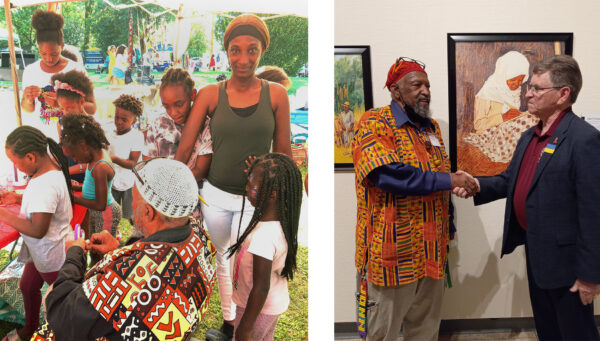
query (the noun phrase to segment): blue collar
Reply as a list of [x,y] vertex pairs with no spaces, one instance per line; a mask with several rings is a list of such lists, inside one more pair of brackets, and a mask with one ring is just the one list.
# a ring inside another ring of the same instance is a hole
[[[408,122],[416,128],[416,126],[414,122],[410,120],[410,119],[406,113],[402,108],[396,101],[392,100],[390,105],[391,111],[395,119],[396,125],[397,127],[401,127],[403,125]],[[426,118],[421,118],[421,126],[419,130],[423,131],[424,129],[430,128],[435,132],[435,127],[432,123],[430,119]]]

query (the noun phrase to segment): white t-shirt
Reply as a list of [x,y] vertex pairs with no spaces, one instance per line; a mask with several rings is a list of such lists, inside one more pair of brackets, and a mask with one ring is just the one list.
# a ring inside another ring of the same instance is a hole
[[[40,118],[41,110],[41,105],[40,101],[36,99],[35,102],[35,110],[31,113],[23,113],[23,125],[29,125],[39,129],[48,137],[53,138],[57,143],[59,139],[57,127],[57,119],[55,119],[51,122],[45,122]],[[54,85],[50,83],[51,77],[55,74],[43,71],[40,64],[40,60],[27,66],[23,72],[22,89],[34,85],[43,88],[49,85]],[[67,59],[68,63],[60,72],[64,73],[75,69],[87,73],[83,65]]]
[[252,232],[243,243],[242,248],[232,259],[234,259],[231,269],[232,273],[232,281],[237,283],[233,291],[233,301],[239,306],[245,308],[253,285],[253,255],[257,255],[266,259],[272,260],[272,267],[270,279],[270,288],[264,305],[260,314],[274,315],[278,315],[286,311],[289,305],[288,283],[286,278],[280,275],[284,267],[288,248],[282,228],[279,221],[267,221],[265,222],[259,222]]
[[126,71],[128,67],[128,56],[124,53],[122,54],[117,54],[116,57],[115,66],[113,67],[117,68],[122,69],[120,70]]
[[[133,128],[128,132],[122,135],[117,135],[114,123],[108,126],[105,130],[107,134],[107,138],[110,143],[109,149],[118,157],[125,159],[129,159],[130,152],[142,152],[144,149],[144,136],[138,129]],[[135,176],[132,171],[132,170],[124,168],[114,163],[115,173],[116,173],[113,179],[112,188],[119,191],[124,191],[133,187],[135,180]],[[136,163],[140,160],[138,159]]]
[[20,251],[19,260],[25,262],[32,261],[38,271],[42,273],[59,271],[65,260],[65,240],[73,240],[73,231],[70,225],[73,214],[71,203],[65,178],[62,172],[57,170],[52,170],[30,180],[23,194],[20,213],[22,217],[31,220],[33,213],[53,213],[47,233],[40,239],[27,236],[22,234],[24,245]]

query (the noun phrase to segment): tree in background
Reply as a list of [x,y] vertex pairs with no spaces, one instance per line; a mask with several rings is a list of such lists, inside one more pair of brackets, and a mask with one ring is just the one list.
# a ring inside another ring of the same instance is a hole
[[205,35],[203,31],[203,27],[199,24],[192,24],[192,32],[189,43],[187,49],[188,53],[190,57],[195,57],[202,56],[205,51],[206,51],[208,47],[208,43]]
[[[275,65],[282,68],[290,75],[296,75],[308,59],[308,19],[294,16],[286,16],[265,20],[270,33],[271,42],[269,48],[261,60],[260,65]],[[226,27],[232,19],[221,15],[216,21],[214,30],[215,38],[221,45],[221,49],[225,50],[223,44],[223,37]],[[228,14],[235,17],[241,14],[240,12],[229,12]],[[260,17],[265,17],[265,14],[255,14]]]
[[[71,2],[62,6],[62,14],[65,19],[65,23],[63,30],[65,44],[74,46],[80,49],[83,44],[85,37],[85,29],[89,23],[85,20],[86,4],[88,1],[84,2]],[[81,51],[81,52],[83,56],[83,51]]]
[[[41,8],[45,9],[47,6],[31,6],[17,9],[12,11],[11,16],[13,24],[13,32],[19,36],[22,47],[24,51],[33,52],[37,52],[37,44],[35,40],[35,33],[30,24],[32,15],[35,10]],[[0,20],[3,24],[3,27],[6,27],[5,11],[0,11]]]
[[362,78],[363,73],[362,66],[362,62],[359,56],[344,56],[336,59],[334,64],[335,84],[335,112],[339,113],[342,109],[344,101],[348,101],[351,103],[351,107],[364,110],[364,86]]

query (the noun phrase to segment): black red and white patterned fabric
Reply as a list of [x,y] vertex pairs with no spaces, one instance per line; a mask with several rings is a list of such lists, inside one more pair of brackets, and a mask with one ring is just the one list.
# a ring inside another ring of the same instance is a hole
[[[95,310],[119,333],[123,340],[188,340],[208,308],[209,298],[215,281],[216,275],[212,260],[215,254],[215,249],[204,230],[194,221],[191,225],[195,231],[182,243],[147,242],[139,241],[131,245],[120,248],[108,254],[86,274],[83,284],[83,291]],[[31,340],[54,340],[54,334],[45,323],[37,332]]]

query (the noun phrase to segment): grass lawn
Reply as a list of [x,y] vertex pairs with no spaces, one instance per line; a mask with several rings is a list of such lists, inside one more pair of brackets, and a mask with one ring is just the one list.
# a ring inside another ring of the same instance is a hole
[[[293,280],[289,282],[290,305],[287,311],[280,316],[275,331],[275,340],[302,340],[307,339],[308,335],[308,248],[300,246],[297,255],[297,264],[298,268]],[[210,328],[219,328],[223,322],[217,285],[216,281],[211,295],[209,308],[204,318],[200,323],[194,335],[196,337],[204,341],[205,332]],[[120,230],[124,239],[127,239],[131,233],[133,228],[126,219],[122,219],[120,225]],[[18,327],[16,324],[0,321],[0,338],[3,338],[9,331]],[[8,259],[8,251],[4,250],[0,250],[0,268],[4,266]]]

